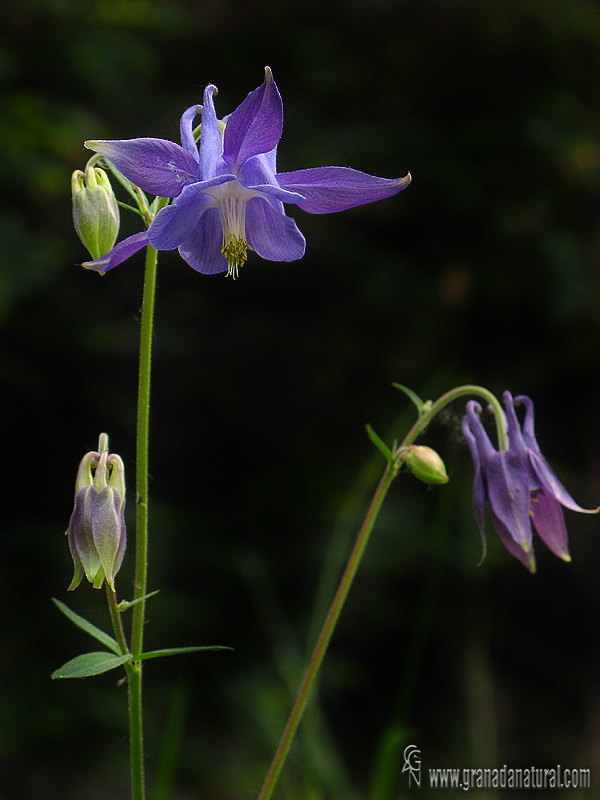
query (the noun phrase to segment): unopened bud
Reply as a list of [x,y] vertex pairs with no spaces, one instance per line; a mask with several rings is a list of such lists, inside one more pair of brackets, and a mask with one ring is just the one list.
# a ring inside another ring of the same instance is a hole
[[121,566],[126,544],[126,534],[124,517],[125,495],[124,466],[120,456],[108,453],[108,437],[102,433],[99,444],[99,452],[93,451],[86,454],[80,464],[76,481],[75,504],[67,532],[75,571],[69,590],[76,589],[84,575],[95,588],[100,588],[105,578],[109,585],[114,589],[114,578]]
[[449,479],[447,475],[444,463],[436,451],[429,447],[417,445],[410,445],[404,458],[405,462],[414,476],[420,480],[428,484],[445,484]]
[[74,226],[79,237],[93,258],[97,259],[109,252],[114,245],[119,231],[120,221],[119,207],[110,182],[105,171],[88,163],[84,174],[81,170],[76,170],[72,176],[72,197]]

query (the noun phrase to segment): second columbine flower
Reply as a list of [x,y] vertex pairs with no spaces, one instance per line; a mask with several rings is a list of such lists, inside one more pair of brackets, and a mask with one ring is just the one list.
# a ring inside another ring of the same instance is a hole
[[[536,569],[532,540],[532,522],[539,535],[552,552],[566,561],[570,561],[567,533],[562,507],[585,513],[596,513],[599,509],[587,510],[579,506],[562,485],[541,453],[535,436],[533,402],[529,397],[519,396],[513,399],[509,392],[504,392],[507,422],[508,449],[495,450],[480,420],[481,406],[475,401],[469,401],[463,423],[463,431],[472,454],[475,466],[474,505],[485,548],[485,505],[488,503],[494,525],[506,548],[532,572]],[[522,429],[517,418],[515,405],[525,405],[525,417]]]

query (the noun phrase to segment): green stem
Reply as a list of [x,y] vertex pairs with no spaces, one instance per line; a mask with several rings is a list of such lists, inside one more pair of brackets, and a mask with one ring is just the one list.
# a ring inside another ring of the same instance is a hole
[[144,800],[145,792],[143,749],[143,718],[142,695],[142,661],[133,661],[125,665],[128,679],[128,704],[130,731],[130,758],[131,780],[131,794],[132,800]]
[[403,441],[401,447],[406,447],[414,442],[432,420],[445,406],[462,397],[476,395],[492,406],[496,425],[499,447],[504,450],[508,449],[507,435],[504,420],[504,414],[500,402],[493,394],[483,387],[468,384],[458,387],[447,392],[440,397],[425,411],[419,417]]
[[128,653],[129,651],[122,626],[121,613],[118,607],[115,591],[106,582],[106,590],[109,610],[111,618],[113,629],[122,654]]
[[400,445],[393,451],[393,460],[388,461],[366,515],[322,628],[297,696],[262,788],[258,800],[268,800],[271,796],[309,699],[311,690],[321,665],[338,619],[342,610],[384,499],[403,462],[403,454],[408,446],[414,442],[438,413],[448,404],[462,397],[475,395],[491,405],[494,411],[500,446],[506,450],[507,443],[503,412],[500,403],[494,395],[484,388],[474,385],[465,385],[449,391],[432,403],[424,407],[416,421]]
[[129,693],[130,744],[132,800],[145,800],[144,779],[143,745],[142,682],[142,661],[135,659],[142,654],[145,613],[145,600],[147,581],[148,535],[148,458],[151,358],[155,288],[156,282],[157,251],[148,244],[146,255],[140,342],[136,451],[136,491],[137,495],[136,518],[136,559],[134,585],[134,599],[139,601],[133,607],[130,650],[134,659],[127,668]]
[[[146,256],[145,275],[142,310],[140,347],[137,421],[136,462],[136,563],[134,585],[134,601],[146,595],[147,569],[148,509],[148,464],[150,385],[152,338],[157,257],[157,251],[148,244]],[[145,609],[145,602],[142,600],[133,607],[131,642],[131,651],[135,658],[142,652]]]
[[[130,730],[131,778],[131,791],[133,800],[143,800],[144,796],[143,741],[142,688],[142,661],[125,663],[128,685],[128,707]],[[109,609],[116,638],[123,654],[129,652],[123,629],[121,615],[117,602],[115,592],[107,584],[106,586]]]
[[389,488],[395,477],[400,466],[400,462],[394,465],[388,463],[371,503],[353,549],[317,642],[293,707],[258,800],[269,800],[290,748],[294,736],[310,696],[311,689],[317,674],[356,573],[381,506]]

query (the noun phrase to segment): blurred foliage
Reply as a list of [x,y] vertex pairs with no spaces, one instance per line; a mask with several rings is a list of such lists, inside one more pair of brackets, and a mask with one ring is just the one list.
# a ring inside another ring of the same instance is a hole
[[[233,110],[272,66],[286,114],[279,169],[341,163],[391,178],[412,171],[413,185],[394,199],[324,218],[291,210],[308,241],[306,258],[291,264],[266,263],[251,255],[238,282],[194,274],[173,252],[160,255],[153,398],[151,587],[162,591],[149,605],[148,646],[227,644],[236,649],[147,666],[149,776],[156,775],[156,799],[253,797],[262,782],[309,648],[380,467],[363,426],[398,437],[411,422],[409,403],[389,386],[395,380],[430,398],[464,380],[535,397],[540,445],[579,502],[599,504],[600,214],[600,7],[593,1],[350,0],[21,0],[0,10],[0,311],[4,510],[1,524],[0,800],[127,798],[125,690],[111,673],[89,681],[51,684],[50,671],[91,644],[55,612],[53,595],[104,626],[103,595],[85,587],[66,597],[71,570],[65,539],[77,462],[105,430],[128,467],[133,507],[135,393],[142,256],[102,278],[77,267],[86,257],[71,225],[70,173],[86,164],[85,138],[152,136],[178,140],[180,115],[214,81],[219,117]],[[586,766],[599,777],[598,521],[568,517],[574,563],[567,566],[537,546],[539,573],[532,578],[490,535],[490,553],[482,567],[470,495],[472,468],[459,438],[459,407],[429,431],[426,443],[440,449],[452,480],[432,491],[405,475],[390,495],[325,663],[319,695],[276,795],[289,800],[364,798],[395,800],[405,788],[400,749],[410,741],[420,746],[425,766]],[[125,594],[131,554],[119,580]],[[124,221],[123,234],[137,230],[133,217]]]

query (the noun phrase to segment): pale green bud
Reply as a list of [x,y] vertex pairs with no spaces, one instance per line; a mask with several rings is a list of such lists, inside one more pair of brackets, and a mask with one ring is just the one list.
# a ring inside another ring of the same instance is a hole
[[404,458],[405,462],[414,476],[420,480],[428,484],[442,484],[447,483],[449,479],[447,475],[444,463],[436,451],[429,447],[417,445],[410,445]]
[[110,251],[114,245],[119,231],[120,217],[118,204],[108,177],[105,171],[88,163],[84,174],[80,169],[73,173],[71,182],[72,188],[73,218],[76,231],[82,242],[94,259],[100,258]]

